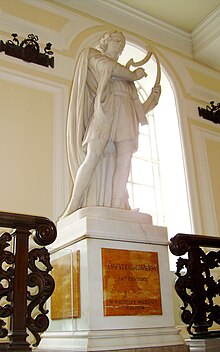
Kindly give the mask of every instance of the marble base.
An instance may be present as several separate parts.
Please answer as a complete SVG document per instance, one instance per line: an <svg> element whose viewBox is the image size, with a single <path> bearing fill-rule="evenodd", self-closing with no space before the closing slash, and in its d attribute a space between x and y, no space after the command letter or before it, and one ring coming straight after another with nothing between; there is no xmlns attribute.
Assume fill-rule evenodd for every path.
<svg viewBox="0 0 220 352"><path fill-rule="evenodd" d="M187 346L185 345L173 345L175 346L156 347L143 348L139 349L140 348L131 349L115 350L111 350L111 352L189 352L189 350ZM38 349L35 351L44 352L69 352L69 350L64 350L63 348L61 349L54 349L44 350L40 349L39 351ZM93 351L96 352L108 352L107 350L103 350L101 351ZM82 352L80 351L74 351L77 352ZM34 349L33 349L33 352L36 350Z"/></svg>
<svg viewBox="0 0 220 352"><path fill-rule="evenodd" d="M190 349L190 352L219 352L220 350L220 338L211 338L207 339L187 339L186 342Z"/></svg>
<svg viewBox="0 0 220 352"><path fill-rule="evenodd" d="M53 349L62 351L65 350L73 352L80 351L80 352L87 351L113 351L136 350L146 348L171 348L177 345L178 340L178 347L182 346L184 352L188 350L181 339L179 338L178 331L172 327L156 329L151 328L145 329L121 329L96 331L85 331L69 333L48 332L44 334L43 339L40 345L40 349L47 350Z"/></svg>
<svg viewBox="0 0 220 352"><path fill-rule="evenodd" d="M151 218L148 214L141 214L136 211L127 211L108 208L96 207L82 209L59 221L58 226L58 238L51 248L51 257L58 257L62 254L80 251L80 317L74 318L54 320L50 322L50 326L47 332L43 334L39 349L43 351L52 350L73 352L94 351L138 351L143 352L151 351L155 352L160 351L174 351L178 345L178 352L187 350L182 337L174 326L171 281L168 260L168 244L166 228L152 225ZM162 310L162 314L154 315L105 316L103 300L102 253L102 248L109 249L142 252L152 252L157 253L158 257Z"/></svg>
<svg viewBox="0 0 220 352"><path fill-rule="evenodd" d="M56 240L52 245L51 249L66 248L67 246L86 238L91 238L120 241L158 244L167 245L168 243L166 228L158 226L152 226L152 217L147 214L140 213L136 210L130 210L132 211L103 207L89 207L87 208L83 208L68 216L60 220L57 225L58 235Z"/></svg>

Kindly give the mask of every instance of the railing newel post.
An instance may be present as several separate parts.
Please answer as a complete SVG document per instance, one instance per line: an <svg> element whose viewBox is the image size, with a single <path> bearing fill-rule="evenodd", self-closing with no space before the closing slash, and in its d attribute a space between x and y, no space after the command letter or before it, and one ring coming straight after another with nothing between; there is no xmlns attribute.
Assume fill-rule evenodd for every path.
<svg viewBox="0 0 220 352"><path fill-rule="evenodd" d="M219 282L215 282L213 278L210 274L210 270L220 266L220 251L216 252L212 251L205 253L201 247L220 248L220 238L211 236L182 234L178 234L172 238L171 238L169 247L172 254L180 256L177 262L177 272L176 270L177 279L175 285L176 292L183 301L182 312L181 316L182 320L187 326L187 330L193 339L201 338L220 337L220 331L210 331L209 328L215 323L219 324L220 322L219 318L220 308L213 300L217 295L220 296L220 287ZM188 252L188 259L180 258Z"/></svg>
<svg viewBox="0 0 220 352"><path fill-rule="evenodd" d="M18 228L15 232L13 236L15 237L14 254L15 258L14 277L13 303L13 317L11 320L11 333L9 334L10 342L10 346L21 348L25 351L30 349L29 344L26 340L27 336L26 327L27 301L27 290L28 268L28 249L29 237L30 233L27 229Z"/></svg>

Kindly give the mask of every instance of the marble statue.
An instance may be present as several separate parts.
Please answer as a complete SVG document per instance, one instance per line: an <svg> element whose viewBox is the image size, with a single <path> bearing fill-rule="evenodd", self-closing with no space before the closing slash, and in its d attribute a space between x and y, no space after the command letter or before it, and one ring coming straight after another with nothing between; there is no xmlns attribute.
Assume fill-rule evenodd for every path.
<svg viewBox="0 0 220 352"><path fill-rule="evenodd" d="M126 186L130 170L132 154L137 150L138 142L139 123L144 124L148 123L145 114L157 105L161 91L159 84L155 84L149 97L143 104L140 102L134 82L146 76L144 69L139 67L133 71L117 62L118 58L122 52L126 43L124 35L116 30L104 34L101 38L97 49L91 47L83 50L80 55L76 66L70 100L67 127L67 146L69 166L73 182L73 189L70 201L62 217L69 215L80 208L90 206L104 206L130 210Z"/></svg>

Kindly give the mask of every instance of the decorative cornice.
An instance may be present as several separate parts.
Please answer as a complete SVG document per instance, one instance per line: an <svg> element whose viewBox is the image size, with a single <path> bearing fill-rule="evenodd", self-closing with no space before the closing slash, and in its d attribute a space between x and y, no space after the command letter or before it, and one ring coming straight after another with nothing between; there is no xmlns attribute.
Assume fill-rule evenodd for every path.
<svg viewBox="0 0 220 352"><path fill-rule="evenodd" d="M192 35L193 43L194 57L202 62L206 63L211 66L220 71L220 52L218 49L220 46L220 20L219 22L220 14L220 5L216 10L211 13L202 23L193 30Z"/></svg>
<svg viewBox="0 0 220 352"><path fill-rule="evenodd" d="M60 3L70 8L83 12L91 17L94 16L94 26L95 24L95 20L99 18L103 21L110 23L118 27L124 28L129 31L133 31L138 34L145 37L158 42L190 56L192 55L191 44L191 37L188 33L156 19L139 11L133 9L123 4L119 4L113 0L106 2L102 0L82 0L76 0L72 1L66 0L57 0L55 5L51 5L51 4L41 0L20 0L23 2L65 17L73 21L75 16L79 16L78 14L74 14L67 10L58 6ZM53 39L53 46L56 47L55 42ZM93 21L90 17L91 25ZM67 37L64 42L68 42ZM89 20L87 17L87 23Z"/></svg>
<svg viewBox="0 0 220 352"><path fill-rule="evenodd" d="M75 36L88 27L97 26L99 23L94 20L87 18L85 18L76 13L67 10L55 4L48 3L43 0L20 0L25 4L33 6L40 9L63 17L67 19L66 25L59 31L53 30L45 26L40 25L3 12L2 12L0 7L0 14L1 30L7 33L11 33L12 30L17 31L23 37L25 37L27 33L33 32L38 34L41 39L41 41L45 42L52 41L54 50L68 50L71 44L74 37Z"/></svg>
<svg viewBox="0 0 220 352"><path fill-rule="evenodd" d="M44 0L19 0L24 3L63 17L67 19L67 23L60 32L56 31L38 24L29 22L18 17L7 14L0 11L1 30L11 34L12 30L19 32L23 37L28 33L33 32L38 34L43 42L51 41L55 50L68 50L73 38L76 34L85 29L100 24L104 21L131 33L135 33L150 40L181 53L191 58L193 57L218 69L220 60L218 57L219 54L216 49L216 43L220 42L219 34L220 30L220 24L219 20L220 14L220 6L203 22L193 30L191 34L183 30L177 28L115 0L82 0L57 0L52 3Z"/></svg>
<svg viewBox="0 0 220 352"><path fill-rule="evenodd" d="M55 31L45 27L43 27L32 22L26 21L28 20L21 19L18 17L7 14L0 11L1 30L7 33L11 33L12 31L13 30L19 33L20 36L24 38L27 34L28 33L38 33L38 35L41 39L41 41L45 42L49 42L49 41L53 42L53 47L57 49L57 48L61 48L65 47L65 40Z"/></svg>
<svg viewBox="0 0 220 352"><path fill-rule="evenodd" d="M186 32L143 13L124 4L119 3L115 0L108 0L108 2L101 0L93 0L92 2L89 0L75 0L71 2L68 0L59 0L56 2L86 13L103 20L116 26L131 31L164 45L188 55L192 56L191 35Z"/></svg>
<svg viewBox="0 0 220 352"><path fill-rule="evenodd" d="M203 21L192 31L193 46L195 54L205 47L206 47L208 43L212 40L217 37L219 37L220 29L220 6L214 11Z"/></svg>

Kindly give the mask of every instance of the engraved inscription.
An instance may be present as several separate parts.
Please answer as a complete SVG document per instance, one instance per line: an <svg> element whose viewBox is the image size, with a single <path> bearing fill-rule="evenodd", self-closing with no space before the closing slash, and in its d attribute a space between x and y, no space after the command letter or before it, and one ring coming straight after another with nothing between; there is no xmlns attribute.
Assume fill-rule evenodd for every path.
<svg viewBox="0 0 220 352"><path fill-rule="evenodd" d="M102 248L102 262L103 284L104 312L104 316L137 315L161 315L162 311L160 287L159 269L158 264L158 252L153 252L135 251L118 249Z"/></svg>

